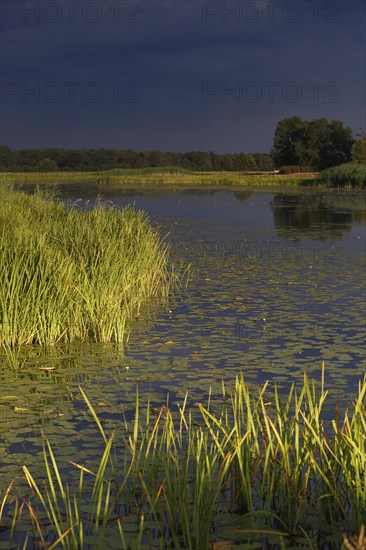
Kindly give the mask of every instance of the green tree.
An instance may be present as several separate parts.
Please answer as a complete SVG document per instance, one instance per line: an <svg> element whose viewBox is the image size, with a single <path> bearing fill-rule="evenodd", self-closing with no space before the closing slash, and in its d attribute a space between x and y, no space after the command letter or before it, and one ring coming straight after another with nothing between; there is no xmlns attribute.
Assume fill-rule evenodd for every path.
<svg viewBox="0 0 366 550"><path fill-rule="evenodd" d="M39 171L44 172L58 171L58 166L54 160L47 158L43 158L45 159L40 160L38 166Z"/></svg>
<svg viewBox="0 0 366 550"><path fill-rule="evenodd" d="M257 166L254 158L252 154L246 153L239 153L234 155L234 164L235 170L244 171L253 171L257 170Z"/></svg>
<svg viewBox="0 0 366 550"><path fill-rule="evenodd" d="M150 165L151 167L155 167L164 166L164 153L159 150L155 150L150 153Z"/></svg>
<svg viewBox="0 0 366 550"><path fill-rule="evenodd" d="M361 164L366 164L366 133L362 133L358 135L359 139L355 142L352 153L352 160L354 163Z"/></svg>
<svg viewBox="0 0 366 550"><path fill-rule="evenodd" d="M202 155L199 161L200 170L205 171L212 171L213 167L212 166L211 158L209 153Z"/></svg>
<svg viewBox="0 0 366 550"><path fill-rule="evenodd" d="M271 155L276 167L287 165L310 166L317 169L322 169L347 162L351 159L353 142L351 128L345 128L340 120L329 121L325 118L303 121L298 115L278 122L275 132L273 147Z"/></svg>
<svg viewBox="0 0 366 550"><path fill-rule="evenodd" d="M234 171L235 169L233 158L233 155L231 154L222 154L224 155L220 155L221 165L221 169L225 171Z"/></svg>
<svg viewBox="0 0 366 550"><path fill-rule="evenodd" d="M18 164L19 160L18 155L16 151L12 151L8 146L0 146L0 169L2 170L11 168L13 166Z"/></svg>
<svg viewBox="0 0 366 550"><path fill-rule="evenodd" d="M278 122L275 132L272 152L270 153L276 166L291 165L295 165L299 164L299 159L303 154L301 150L306 140L306 122L297 116L284 119Z"/></svg>
<svg viewBox="0 0 366 550"><path fill-rule="evenodd" d="M259 171L272 171L274 168L273 160L269 154L259 153L254 153L253 156L256 163L256 166Z"/></svg>
<svg viewBox="0 0 366 550"><path fill-rule="evenodd" d="M352 158L352 149L354 144L354 140L352 136L352 129L348 127L344 127L342 122L338 120L332 120L328 125L328 132L323 147L319 147L320 153L319 163L317 168L322 169L350 162ZM322 138L320 134L319 139Z"/></svg>
<svg viewBox="0 0 366 550"><path fill-rule="evenodd" d="M328 121L324 118L320 118L308 122L303 146L302 156L299 156L297 164L301 166L310 166L316 168L320 167L322 152L328 150L329 134Z"/></svg>

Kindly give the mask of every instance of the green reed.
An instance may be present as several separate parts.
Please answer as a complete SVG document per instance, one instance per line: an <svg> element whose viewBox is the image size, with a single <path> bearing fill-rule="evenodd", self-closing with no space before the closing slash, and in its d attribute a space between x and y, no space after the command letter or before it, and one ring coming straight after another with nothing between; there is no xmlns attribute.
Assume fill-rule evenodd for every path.
<svg viewBox="0 0 366 550"><path fill-rule="evenodd" d="M1 186L0 194L0 345L11 347L27 344L39 344L46 345L64 342L91 340L101 342L124 342L128 337L132 320L139 316L141 307L148 303L165 301L175 276L168 264L168 246L151 226L145 214L128 207L121 210L99 201L93 209L82 211L75 205L67 205L50 199L39 192L31 196Z"/></svg>
<svg viewBox="0 0 366 550"><path fill-rule="evenodd" d="M325 183L334 187L341 187L364 188L366 187L366 165L364 164L349 163L338 166L329 168L323 171L320 175L320 179Z"/></svg>
<svg viewBox="0 0 366 550"><path fill-rule="evenodd" d="M258 390L251 389L240 374L231 392L223 385L222 400L196 404L194 409L189 408L187 395L175 414L165 405L157 411L142 402L137 393L134 419L122 421L123 437L114 432L108 434L84 391L80 388L81 394L101 434L103 442L95 467L86 468L70 458L70 464L79 470L79 483L73 486L66 485L58 468L54 452L48 441L44 441L45 480L36 480L25 465L23 469L32 494L22 503L17 499L10 500L14 487L10 486L1 498L0 514L8 540L21 545L26 539L16 527L29 523L28 538L45 548L144 548L186 548L190 549L235 548L237 544L255 548L340 548L345 537L344 547L352 548L348 539L360 532L356 548L363 548L363 525L366 515L366 448L366 376L359 385L358 394L342 418L323 420L328 393L324 388L324 370L320 388L305 376L302 388L292 387L287 396L266 384Z"/></svg>

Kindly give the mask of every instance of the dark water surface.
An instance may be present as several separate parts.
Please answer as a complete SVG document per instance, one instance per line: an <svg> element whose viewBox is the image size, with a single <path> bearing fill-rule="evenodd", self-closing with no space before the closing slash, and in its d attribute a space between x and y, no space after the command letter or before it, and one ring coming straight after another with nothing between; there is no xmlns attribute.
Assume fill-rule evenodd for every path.
<svg viewBox="0 0 366 550"><path fill-rule="evenodd" d="M156 363L156 371L163 357L169 360L174 378L178 376L189 389L191 376L201 379L195 392L202 389L202 377L209 383L234 374L233 369L242 368L253 382L261 382L268 378L286 381L302 377L304 372L319 373L321 362L325 360L329 384L334 388L353 388L365 370L365 203L364 197L355 198L352 210L347 196L309 194L304 196L262 193L221 191L209 194L191 193L157 197L140 197L116 198L112 201L120 206L133 203L135 207L146 211L172 244L173 256L191 264L193 272L187 296L174 307L171 314L163 316L142 342L138 337L133 338L129 352L131 360L143 357ZM158 348L164 338L172 343L166 352Z"/></svg>
<svg viewBox="0 0 366 550"><path fill-rule="evenodd" d="M199 192L195 190L162 194L115 193L104 197L120 207L131 204L148 212L151 221L171 245L171 255L176 263L191 264L191 273L187 290L172 298L169 309L139 322L127 348L122 350L113 345L68 346L49 350L28 349L21 358L22 368L4 366L1 372L0 422L1 426L0 462L3 485L14 475L21 475L21 466L26 463L32 472L42 471L40 433L47 435L54 447L61 468L70 469L66 460L70 459L87 466L100 459L103 441L80 395L79 384L83 387L104 423L106 431L115 427L123 433L123 416L133 414L137 384L140 395L149 395L155 407L168 401L174 408L188 390L190 402L207 399L210 387L214 396L220 396L221 380L231 385L240 371L244 372L246 380L254 385L270 379L285 389L294 382L301 383L305 372L319 381L324 360L326 384L330 391L329 415L339 401L343 405L350 403L365 372L365 242L366 212L365 195L333 192L282 193L250 191L221 191ZM71 193L82 208L91 207L95 198Z"/></svg>

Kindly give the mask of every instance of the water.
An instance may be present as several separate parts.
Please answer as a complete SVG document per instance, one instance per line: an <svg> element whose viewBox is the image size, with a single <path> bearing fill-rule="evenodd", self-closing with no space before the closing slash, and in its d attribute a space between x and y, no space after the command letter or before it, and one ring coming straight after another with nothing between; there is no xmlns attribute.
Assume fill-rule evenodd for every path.
<svg viewBox="0 0 366 550"><path fill-rule="evenodd" d="M203 388L202 377L209 383L232 377L240 365L254 382L262 382L268 378L288 380L302 377L304 372L320 373L321 361L325 361L330 384L340 391L354 387L365 370L365 291L364 272L365 250L365 224L364 197L354 201L361 210L351 210L342 206L342 195L336 205L325 195L289 196L244 192L213 192L209 194L177 194L160 197L141 197L115 198L114 202L121 206L132 203L149 212L152 221L158 224L171 243L173 255L192 265L193 275L188 294L169 314L162 317L143 342L139 337L133 338L129 352L130 360L145 358L146 362L155 362L157 372L163 356L170 366L169 370L181 379L186 389L192 390L191 378L200 379L198 391ZM164 339L173 343L165 350Z"/></svg>
<svg viewBox="0 0 366 550"><path fill-rule="evenodd" d="M61 469L71 476L68 458L89 468L99 460L103 442L80 394L79 385L85 390L108 431L113 428L123 437L123 418L134 414L136 384L145 401L148 395L155 407L168 401L173 408L181 401L188 390L190 403L207 398L210 388L214 397L220 395L222 379L230 386L241 370L250 384L261 384L268 379L287 389L292 382L301 382L305 372L319 381L324 360L326 385L331 390L328 408L330 417L336 404L349 404L365 371L365 230L366 216L365 195L310 192L283 193L223 190L206 192L188 191L146 195L131 191L106 195L106 199L121 207L130 204L148 212L151 221L171 245L171 255L175 262L192 267L187 291L173 297L169 309L138 322L133 337L124 351L113 345L64 346L51 350L27 349L21 357L22 369L4 367L1 373L0 425L1 429L0 462L3 487L15 475L22 477L21 466L26 463L32 472L42 475L40 434L46 434L54 448ZM83 208L91 207L96 197L81 195L74 191L68 194Z"/></svg>

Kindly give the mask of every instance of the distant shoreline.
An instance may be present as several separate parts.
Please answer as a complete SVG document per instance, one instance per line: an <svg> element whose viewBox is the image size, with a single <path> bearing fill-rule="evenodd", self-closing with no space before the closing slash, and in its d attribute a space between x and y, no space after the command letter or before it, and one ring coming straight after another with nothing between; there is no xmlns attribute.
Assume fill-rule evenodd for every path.
<svg viewBox="0 0 366 550"><path fill-rule="evenodd" d="M32 188L39 186L54 189L60 187L77 186L80 192L93 190L101 193L134 188L142 190L175 190L191 188L205 189L234 188L266 189L270 190L291 189L303 190L308 189L335 190L339 189L348 190L365 190L365 168L361 165L344 165L333 169L329 169L321 173L317 172L299 172L288 174L281 174L276 171L268 172L252 172L224 171L218 172L190 171L171 168L117 169L102 171L79 171L27 172L0 172L0 184L6 182L19 188Z"/></svg>
<svg viewBox="0 0 366 550"><path fill-rule="evenodd" d="M306 173L280 174L272 172L259 173L227 172L173 172L152 170L117 170L82 172L1 172L0 180L5 180L16 185L40 185L93 184L102 190L123 188L129 185L158 185L177 186L181 185L208 186L230 186L247 187L257 186L272 187L285 186L296 187L321 185L318 179L319 173Z"/></svg>

